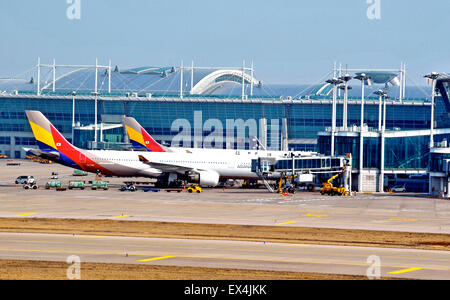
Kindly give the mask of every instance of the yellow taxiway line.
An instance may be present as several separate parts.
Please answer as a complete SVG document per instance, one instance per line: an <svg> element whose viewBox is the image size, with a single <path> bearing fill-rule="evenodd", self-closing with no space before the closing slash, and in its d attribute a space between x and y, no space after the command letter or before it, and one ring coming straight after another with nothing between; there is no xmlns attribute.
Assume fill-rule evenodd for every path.
<svg viewBox="0 0 450 300"><path fill-rule="evenodd" d="M399 274L415 271L423 269L421 268L417 268L411 267L413 268L409 268L396 271L390 272L388 273L391 274Z"/></svg>
<svg viewBox="0 0 450 300"><path fill-rule="evenodd" d="M321 215L309 213L307 214L302 215L302 217L314 217L319 218L324 217L328 217L328 215Z"/></svg>
<svg viewBox="0 0 450 300"><path fill-rule="evenodd" d="M299 221L287 221L289 222L277 223L275 224L277 225L284 225L297 223Z"/></svg>
<svg viewBox="0 0 450 300"><path fill-rule="evenodd" d="M116 216L110 218L112 219L116 219L128 217L131 217L133 215L119 215L121 216Z"/></svg>
<svg viewBox="0 0 450 300"><path fill-rule="evenodd" d="M166 259L176 257L174 256L163 256L159 257L152 258L140 260L138 261L142 262L154 261L159 260Z"/></svg>
<svg viewBox="0 0 450 300"><path fill-rule="evenodd" d="M30 212L32 213L27 213L15 215L15 217L21 217L33 215L38 214L35 212Z"/></svg>

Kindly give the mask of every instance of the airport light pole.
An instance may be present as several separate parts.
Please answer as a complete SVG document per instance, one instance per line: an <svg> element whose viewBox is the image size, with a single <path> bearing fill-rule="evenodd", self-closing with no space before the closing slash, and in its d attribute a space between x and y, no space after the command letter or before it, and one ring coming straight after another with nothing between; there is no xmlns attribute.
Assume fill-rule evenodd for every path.
<svg viewBox="0 0 450 300"><path fill-rule="evenodd" d="M365 86L366 80L367 82L369 78L368 77L365 73L363 73L355 77L355 79L357 79L361 81L361 120L361 132L364 125L364 110L365 92Z"/></svg>
<svg viewBox="0 0 450 300"><path fill-rule="evenodd" d="M431 72L433 73L423 76L428 79L432 80L432 89L431 108L431 116L430 135L430 148L434 148L434 122L435 98L436 82L440 74L439 74L435 72Z"/></svg>
<svg viewBox="0 0 450 300"><path fill-rule="evenodd" d="M180 67L180 99L183 100L183 78L184 64L182 59Z"/></svg>
<svg viewBox="0 0 450 300"><path fill-rule="evenodd" d="M378 124L378 129L380 133L382 129L382 101L383 95L386 93L382 90L377 90L379 91L374 92L374 94L379 96L379 108L378 113L379 111Z"/></svg>
<svg viewBox="0 0 450 300"><path fill-rule="evenodd" d="M337 91L337 86L342 83L342 80L338 79L334 77L335 78L330 79L325 82L333 85L333 90L332 111L332 121L331 142L331 151L330 155L333 156L335 155L334 151L335 145L334 144L336 128L336 111Z"/></svg>
<svg viewBox="0 0 450 300"><path fill-rule="evenodd" d="M97 148L97 141L98 141L97 137L97 133L98 113L98 97L99 93L97 92L93 92L92 95L94 95L95 99L95 105L94 128L94 136L95 148Z"/></svg>
<svg viewBox="0 0 450 300"><path fill-rule="evenodd" d="M340 79L344 81L344 87L343 85L344 92L344 96L343 115L343 127L344 131L347 131L348 123L348 89L352 87L348 87L348 83L352 78L353 77L348 74L345 74L345 75L339 78Z"/></svg>
<svg viewBox="0 0 450 300"><path fill-rule="evenodd" d="M363 165L364 147L364 140L363 136L364 120L364 101L365 83L368 78L366 74L365 73L361 73L360 75L355 76L355 79L357 79L361 81L361 104L360 137L360 144L359 165L358 192L363 192L363 171L364 163Z"/></svg>
<svg viewBox="0 0 450 300"><path fill-rule="evenodd" d="M383 119L382 132L384 133L386 130L386 105L387 99L391 98L385 93L384 92L383 99Z"/></svg>
<svg viewBox="0 0 450 300"><path fill-rule="evenodd" d="M384 192L384 176L385 146L385 138L386 116L386 100L388 96L383 90L379 90L373 93L379 96L379 132L381 140L380 160L379 171L380 169L379 176L379 186L378 188L379 192ZM382 123L382 101L384 101L384 111L383 116L384 114L383 126Z"/></svg>
<svg viewBox="0 0 450 300"><path fill-rule="evenodd" d="M72 145L74 142L74 135L75 119L75 96L77 95L76 91L73 91L72 94Z"/></svg>
<svg viewBox="0 0 450 300"><path fill-rule="evenodd" d="M384 92L383 99L383 123L381 135L381 149L380 170L380 191L383 192L384 190L384 179L385 151L385 141L386 121L386 105L387 99L390 97L385 93Z"/></svg>
<svg viewBox="0 0 450 300"><path fill-rule="evenodd" d="M352 89L352 87L347 85L346 83L345 83L338 86L339 89L344 91L344 95L343 114L343 130L346 131L348 130L348 90Z"/></svg>

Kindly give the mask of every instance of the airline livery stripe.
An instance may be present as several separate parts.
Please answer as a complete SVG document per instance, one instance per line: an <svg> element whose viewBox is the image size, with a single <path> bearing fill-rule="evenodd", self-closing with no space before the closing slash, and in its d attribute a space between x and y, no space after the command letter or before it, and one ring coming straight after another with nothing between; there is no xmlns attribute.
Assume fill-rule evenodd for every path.
<svg viewBox="0 0 450 300"><path fill-rule="evenodd" d="M129 126L127 125L125 125L129 136L131 140L133 140L138 143L144 146L145 146L145 142L142 134L137 131Z"/></svg>
<svg viewBox="0 0 450 300"><path fill-rule="evenodd" d="M31 122L29 122L33 132L36 139L37 140L55 149L57 149L53 136L51 132L49 132L40 126L30 121Z"/></svg>

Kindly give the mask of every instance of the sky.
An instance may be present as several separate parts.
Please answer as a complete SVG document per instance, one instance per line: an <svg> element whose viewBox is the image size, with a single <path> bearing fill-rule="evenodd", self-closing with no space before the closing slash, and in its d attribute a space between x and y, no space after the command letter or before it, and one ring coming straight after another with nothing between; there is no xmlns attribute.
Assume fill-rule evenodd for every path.
<svg viewBox="0 0 450 300"><path fill-rule="evenodd" d="M99 58L99 63L107 65L109 60L122 69L143 66L179 66L182 60L188 66L193 59L196 66L242 66L244 59L248 67L253 60L255 69L255 77L263 82L277 84L308 84L320 82L333 67L334 62L340 62L349 68L400 68L400 62L406 62L409 84L424 84L423 75L433 71L450 73L450 0L424 0L279 0L275 1L261 0L160 0L47 0L41 1L19 0L1 0L0 5L0 77L15 76L36 66L38 56L43 63L51 64L54 58L60 64L95 64L95 59Z"/></svg>

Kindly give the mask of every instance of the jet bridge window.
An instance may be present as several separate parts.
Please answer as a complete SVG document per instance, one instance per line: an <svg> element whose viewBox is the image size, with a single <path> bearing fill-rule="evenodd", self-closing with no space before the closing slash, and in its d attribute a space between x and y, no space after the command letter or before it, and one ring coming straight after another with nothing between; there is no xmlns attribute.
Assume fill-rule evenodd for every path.
<svg viewBox="0 0 450 300"><path fill-rule="evenodd" d="M331 165L332 163L332 167L341 167L341 160L337 158L333 159L332 158Z"/></svg>
<svg viewBox="0 0 450 300"><path fill-rule="evenodd" d="M329 168L330 166L330 159L328 159L324 158L326 159L321 159L321 168Z"/></svg>

